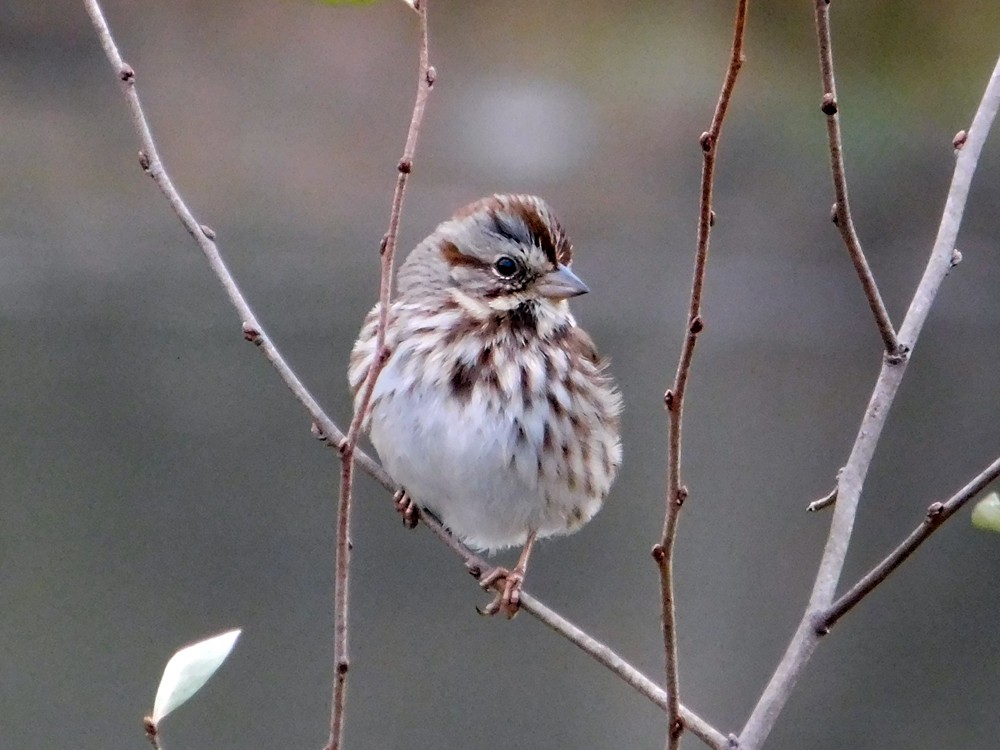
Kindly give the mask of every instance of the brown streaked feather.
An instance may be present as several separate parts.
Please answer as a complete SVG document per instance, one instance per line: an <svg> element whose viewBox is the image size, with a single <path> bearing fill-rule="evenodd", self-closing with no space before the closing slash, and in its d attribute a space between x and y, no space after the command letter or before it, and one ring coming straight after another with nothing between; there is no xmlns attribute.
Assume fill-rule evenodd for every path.
<svg viewBox="0 0 1000 750"><path fill-rule="evenodd" d="M465 402L471 398L473 388L477 380L476 373L473 368L466 364L461 362L456 362L449 381L451 386L452 395L461 401Z"/></svg>
<svg viewBox="0 0 1000 750"><path fill-rule="evenodd" d="M557 241L559 237L565 238L558 226L551 227L556 233L556 237L536 210L523 204L515 204L515 209L520 217L524 220L534 244L541 248L547 257L554 265L560 262Z"/></svg>
<svg viewBox="0 0 1000 750"><path fill-rule="evenodd" d="M446 240L442 240L441 245L441 254L446 263L453 267L464 266L469 267L480 268L485 265L479 260L465 254L452 242Z"/></svg>
<svg viewBox="0 0 1000 750"><path fill-rule="evenodd" d="M573 247L564 229L545 204L530 196L515 194L499 195L483 198L467 205L455 213L454 219L462 219L482 211L488 213L495 220L498 212L508 212L518 216L524 223L528 230L532 243L541 248L551 262L567 265L572 261Z"/></svg>
<svg viewBox="0 0 1000 750"><path fill-rule="evenodd" d="M569 326L564 339L564 346L571 356L579 357L592 363L599 367L603 367L605 363L603 359L598 353L592 338L584 330L577 326Z"/></svg>
<svg viewBox="0 0 1000 750"><path fill-rule="evenodd" d="M535 294L533 285L556 266L571 264L573 247L545 201L528 195L493 195L465 206L414 249L401 268L387 333L392 352L386 379L373 402L370 424L374 444L389 466L395 459L398 483L423 483L428 497L415 496L446 520L458 503L472 503L476 516L455 515L454 532L475 545L494 550L524 540L523 523L540 537L571 531L591 518L605 497L620 463L619 419L621 399L590 336L577 327L566 303ZM421 465L437 460L429 476L414 468L414 455L407 429L441 425L437 406L456 412L455 429L484 440L485 490L492 492L509 480L523 484L523 500L509 518L502 516L509 511L465 486L432 490L438 469L447 476L452 458L421 446ZM350 381L355 393L372 366L378 308L368 316L351 358ZM499 255L510 255L520 265L518 274L508 278L492 267ZM452 446L461 453L465 434Z"/></svg>

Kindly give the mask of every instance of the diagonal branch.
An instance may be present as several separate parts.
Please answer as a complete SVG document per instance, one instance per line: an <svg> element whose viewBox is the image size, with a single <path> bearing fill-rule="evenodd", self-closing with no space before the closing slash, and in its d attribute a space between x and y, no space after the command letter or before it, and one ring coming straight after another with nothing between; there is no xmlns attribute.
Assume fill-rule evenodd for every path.
<svg viewBox="0 0 1000 750"><path fill-rule="evenodd" d="M653 547L652 553L659 570L661 586L661 614L664 643L668 723L666 746L669 750L677 750L685 724L680 712L676 616L674 601L673 566L673 551L680 511L688 492L681 482L681 452L684 397L698 335L703 329L701 307L711 228L715 218L712 203L715 166L719 139L739 71L745 59L743 49L748 0L738 0L730 60L709 129L700 136L703 162L695 262L686 331L673 384L665 393L664 400L669 416L667 485L664 522L660 542Z"/></svg>
<svg viewBox="0 0 1000 750"><path fill-rule="evenodd" d="M1000 104L1000 63L998 59L964 142L957 151L956 164L937 236L926 267L899 332L900 349L896 355L886 354L848 461L839 476L836 501L830 530L809 603L787 649L740 735L740 747L744 750L757 750L764 742L819 641L815 623L832 605L852 533L863 484L891 406L900 386L909 358L944 279L960 257L955 250L955 243L978 159Z"/></svg>
<svg viewBox="0 0 1000 750"><path fill-rule="evenodd" d="M901 543L822 614L815 624L818 635L825 635L840 619L878 586L912 554L922 543L970 500L977 495L1000 475L1000 457L946 501L932 503L928 508L924 519Z"/></svg>
<svg viewBox="0 0 1000 750"><path fill-rule="evenodd" d="M833 210L833 219L840 232L865 293L887 353L894 356L899 352L899 341L862 248L854 226L849 203L835 81L829 15L829 0L815 0L815 11L821 70L824 91L821 108L826 117L832 172L836 198Z"/></svg>
<svg viewBox="0 0 1000 750"><path fill-rule="evenodd" d="M555 632L568 640L618 676L627 684L665 711L668 705L667 693L603 643L585 633L571 622L547 607L529 594L522 592L519 606ZM478 580L491 570L491 565L471 551L451 535L438 519L426 510L421 510L421 519L435 535L462 559L469 572ZM698 715L681 705L679 709L680 719L691 732L714 750L729 750L728 739ZM394 486L390 478L385 475L386 483L377 478L386 488L392 490ZM497 589L501 588L502 582L498 582ZM384 474L379 466L379 474Z"/></svg>
<svg viewBox="0 0 1000 750"><path fill-rule="evenodd" d="M164 169L135 89L135 72L121 57L97 0L83 0L102 46L122 85L133 123L141 142L140 163L164 195L182 223L198 244L242 321L244 337L257 346L313 420L313 433L341 453L348 438L325 412L288 364L252 311L216 247L214 231L197 222ZM638 692L662 708L666 707L666 693L602 642L590 636L528 593L522 592L521 608L604 666ZM727 738L698 715L681 705L681 717L687 727L714 750L727 750ZM399 489L377 461L359 449L354 450L355 463L367 474L392 493ZM424 513L424 524L473 567L478 558L448 533L432 516ZM480 561L483 571L489 566Z"/></svg>
<svg viewBox="0 0 1000 750"><path fill-rule="evenodd" d="M392 292L394 259L407 181L412 169L416 145L428 96L435 79L435 70L429 66L427 0L421 0L412 4L420 19L420 34L418 84L413 110L402 157L397 166L397 178L392 202L388 229L380 246L380 296L374 360L360 389L360 395L345 439L340 446L341 462L340 488L337 518L335 567L336 571L334 612L335 626L335 661L329 737L326 750L338 750L342 747L347 674L349 670L348 632L349 578L351 548L350 539L350 518L352 499L354 459L358 441L369 412L376 382L390 355L386 343L386 333Z"/></svg>
<svg viewBox="0 0 1000 750"><path fill-rule="evenodd" d="M225 264L215 242L215 233L208 225L199 224L177 191L164 167L153 139L135 88L136 72L121 57L97 0L84 0L85 7L97 32L101 44L121 84L135 129L140 139L139 163L145 173L149 175L168 201L183 225L199 246L242 321L244 337L256 345L275 368L299 402L328 430L333 424L277 350L255 315Z"/></svg>

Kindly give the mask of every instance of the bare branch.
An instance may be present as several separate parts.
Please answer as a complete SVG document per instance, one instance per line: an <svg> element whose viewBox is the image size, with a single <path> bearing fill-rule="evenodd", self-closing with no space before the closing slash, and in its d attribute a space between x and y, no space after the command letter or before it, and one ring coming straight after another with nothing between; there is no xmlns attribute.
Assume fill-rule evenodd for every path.
<svg viewBox="0 0 1000 750"><path fill-rule="evenodd" d="M522 591L520 609L530 614L555 632L568 640L619 677L627 684L661 708L667 709L667 693L606 645L594 638L527 592ZM467 570L479 581L492 570L491 564L474 553L451 534L432 513L423 508L419 513L422 523L462 560ZM691 710L681 704L678 711L685 727L715 750L728 750L728 738ZM355 451L355 462L371 477L392 494L400 489L380 464L361 449ZM339 432L328 438L318 434L337 450L345 437Z"/></svg>
<svg viewBox="0 0 1000 750"><path fill-rule="evenodd" d="M673 384L663 397L669 416L667 485L664 521L660 542L652 549L660 573L663 638L664 642L668 724L666 747L670 750L677 750L685 724L680 712L676 620L673 577L673 551L681 507L688 494L681 481L681 452L684 397L698 335L703 329L701 307L711 228L715 219L712 203L715 165L719 140L736 80L745 58L743 49L748 0L738 0L730 60L709 129L699 137L703 160L696 254L686 331Z"/></svg>
<svg viewBox="0 0 1000 750"><path fill-rule="evenodd" d="M930 505L922 522L911 532L909 536L833 604L814 624L819 635L825 635L833 625L880 584L897 568L932 534L952 516L1000 475L1000 457L945 502L935 502Z"/></svg>
<svg viewBox="0 0 1000 750"><path fill-rule="evenodd" d="M109 60L122 84L135 128L142 144L141 163L163 193L183 224L201 248L243 322L243 336L259 348L312 418L314 434L342 454L348 438L330 418L301 382L272 342L244 299L231 273L220 257L212 229L198 223L174 187L163 166L135 90L135 71L122 60L97 0L83 0ZM574 644L662 709L666 706L666 693L603 643L593 638L525 591L522 595L522 609ZM692 732L716 750L725 750L727 739L703 719L682 705L681 718ZM399 489L377 461L360 449L354 449L354 461L361 469L391 493ZM424 524L467 562L479 559L455 539L432 516L424 513ZM489 567L480 560L483 571Z"/></svg>
<svg viewBox="0 0 1000 750"><path fill-rule="evenodd" d="M374 386L389 356L385 342L393 279L393 267L403 204L408 177L412 171L416 145L428 95L435 82L436 72L429 64L427 9L428 0L421 0L413 4L420 18L421 39L419 53L418 87L403 154L397 166L397 179L392 202L389 226L380 246L381 266L379 307L379 316L376 335L375 356L371 367L361 388L362 398L348 429L346 450L351 451L356 445L370 406Z"/></svg>
<svg viewBox="0 0 1000 750"><path fill-rule="evenodd" d="M854 226L849 204L839 117L839 106L836 92L829 15L829 0L815 0L815 12L821 69L824 92L820 109L826 116L832 173L836 198L833 210L833 219L840 232L867 298L887 353L895 356L899 349L899 341L862 248Z"/></svg>
<svg viewBox="0 0 1000 750"><path fill-rule="evenodd" d="M627 684L662 709L667 709L668 703L667 693L606 645L594 638L526 592L521 592L520 609L527 612L558 634L564 637L622 679ZM478 556L451 535L438 519L426 510L421 510L421 520L434 534L460 557L471 574L479 581L492 570L491 564ZM680 718L686 728L715 750L725 750L729 747L727 738L698 715L681 705L679 709ZM392 483L386 474L386 486L391 487ZM502 588L502 582L497 582L497 589Z"/></svg>
<svg viewBox="0 0 1000 750"><path fill-rule="evenodd" d="M159 740L159 733L157 725L149 715L143 718L143 725L147 739L154 750L161 750L162 746Z"/></svg>
<svg viewBox="0 0 1000 750"><path fill-rule="evenodd" d="M397 166L397 179L392 202L388 229L381 243L379 314L376 333L375 356L360 390L360 396L345 439L341 445L341 473L336 536L335 621L335 662L329 739L325 750L339 750L342 746L347 674L349 669L348 637L349 576L351 547L349 536L355 450L371 405L375 384L390 355L385 342L392 291L394 259L407 181L412 170L416 144L428 96L436 75L429 63L427 8L428 0L412 3L419 16L421 34L417 91L403 154Z"/></svg>
<svg viewBox="0 0 1000 750"><path fill-rule="evenodd" d="M242 336L256 345L278 372L293 394L326 432L331 433L337 429L279 353L253 312L220 255L215 239L215 231L197 221L175 188L163 165L146 120L135 88L136 74L132 67L123 60L116 46L97 0L84 0L84 4L98 34L100 42L121 84L132 119L142 147L139 153L139 163L164 195L183 225L198 244L242 321Z"/></svg>
<svg viewBox="0 0 1000 750"><path fill-rule="evenodd" d="M791 642L741 733L739 741L742 750L755 750L763 744L820 638L814 624L831 607L850 541L863 484L889 411L899 387L912 351L943 281L956 260L955 244L971 182L983 146L1000 104L1000 64L998 60L962 147L957 152L956 164L937 236L926 267L899 332L902 356L886 355L848 461L838 478L838 492L830 530L809 603Z"/></svg>
<svg viewBox="0 0 1000 750"><path fill-rule="evenodd" d="M828 494L820 498L809 503L806 509L809 512L817 512L831 506L836 502L837 494L837 487L835 486Z"/></svg>

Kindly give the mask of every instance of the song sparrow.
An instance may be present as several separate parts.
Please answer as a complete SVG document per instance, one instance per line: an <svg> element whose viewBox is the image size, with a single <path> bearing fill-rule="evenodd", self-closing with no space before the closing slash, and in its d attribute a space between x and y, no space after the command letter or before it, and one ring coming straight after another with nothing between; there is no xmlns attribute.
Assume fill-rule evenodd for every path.
<svg viewBox="0 0 1000 750"><path fill-rule="evenodd" d="M503 589L484 612L515 614L531 547L537 538L574 532L601 507L620 464L619 417L622 399L589 337L575 322L566 300L589 290L570 269L573 247L547 204L536 196L498 195L474 202L443 223L411 252L398 273L398 293L391 305L386 337L389 357L374 387L367 428L388 473L406 490L399 509L413 513L413 502L432 511L456 536L474 548L491 551L519 544L524 546L514 570L498 568L481 581L485 589L503 580ZM373 362L379 305L367 317L351 356L349 378L357 406L361 387Z"/></svg>

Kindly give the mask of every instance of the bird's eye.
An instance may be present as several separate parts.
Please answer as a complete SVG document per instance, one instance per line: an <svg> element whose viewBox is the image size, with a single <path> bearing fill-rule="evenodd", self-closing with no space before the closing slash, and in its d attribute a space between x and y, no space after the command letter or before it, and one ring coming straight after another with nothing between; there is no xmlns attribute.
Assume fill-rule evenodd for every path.
<svg viewBox="0 0 1000 750"><path fill-rule="evenodd" d="M500 276L506 278L510 278L517 272L518 268L516 261L507 256L502 256L494 263L494 267Z"/></svg>

